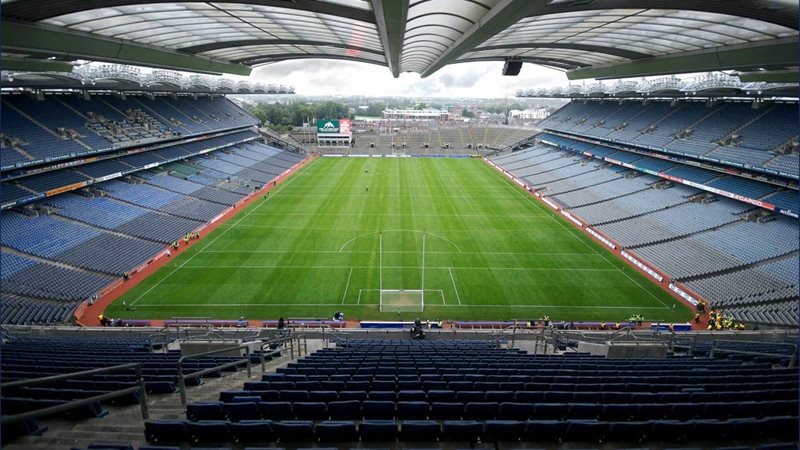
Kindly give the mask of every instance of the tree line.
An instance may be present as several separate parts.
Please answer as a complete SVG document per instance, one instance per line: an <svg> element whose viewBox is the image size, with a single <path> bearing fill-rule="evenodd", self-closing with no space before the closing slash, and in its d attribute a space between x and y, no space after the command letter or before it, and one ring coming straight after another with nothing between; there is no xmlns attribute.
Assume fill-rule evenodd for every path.
<svg viewBox="0 0 800 450"><path fill-rule="evenodd" d="M342 103L329 101L314 103L295 102L286 104L278 103L259 103L249 107L249 112L270 128L278 132L286 132L297 126L302 126L315 118L320 119L328 119L353 118L349 111L349 107Z"/></svg>

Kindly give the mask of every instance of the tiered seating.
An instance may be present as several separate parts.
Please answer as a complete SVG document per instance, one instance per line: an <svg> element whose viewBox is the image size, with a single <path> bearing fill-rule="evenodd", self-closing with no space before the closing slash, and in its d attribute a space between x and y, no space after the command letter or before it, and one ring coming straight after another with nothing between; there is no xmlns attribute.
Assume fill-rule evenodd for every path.
<svg viewBox="0 0 800 450"><path fill-rule="evenodd" d="M598 225L617 221L674 206L688 201L687 197L696 193L695 189L679 185L668 189L647 189L634 194L589 205L578 207L572 209L577 215L592 225Z"/></svg>
<svg viewBox="0 0 800 450"><path fill-rule="evenodd" d="M0 312L0 323L17 325L38 324L53 324L62 323L69 320L72 315L75 306L71 303L55 302L51 301L27 298L11 294L2 293L2 309Z"/></svg>
<svg viewBox="0 0 800 450"><path fill-rule="evenodd" d="M686 283L688 287L698 292L702 292L714 299L714 306L723 308L727 311L732 307L739 311L748 307L753 310L749 316L761 309L772 309L776 308L786 314L774 314L756 322L789 326L793 326L797 324L798 276L798 255L766 263L741 270L720 275L703 278Z"/></svg>
<svg viewBox="0 0 800 450"><path fill-rule="evenodd" d="M798 229L796 221L789 219L780 219L768 223L740 222L713 230L699 233L676 240L638 248L636 252L677 279L714 273L746 264L750 264L787 254L798 249Z"/></svg>
<svg viewBox="0 0 800 450"><path fill-rule="evenodd" d="M518 177L523 179L622 246L628 248L675 279L701 277L780 257L797 249L798 224L796 220L784 218L763 224L743 221L739 214L755 208L751 205L721 197L708 204L691 202L689 197L699 194L700 190L647 175L630 178L624 177L629 168L611 165L598 170L596 161L584 166L576 162L574 153L539 144L526 150L493 157L494 162ZM795 211L800 210L797 193L793 191L779 191L772 185L648 157L636 160L640 156L617 150L611 157L623 161L633 160L651 170L661 171L719 189L775 204L779 207ZM736 317L747 317L775 325L790 325L797 315L791 305L798 297L796 286L783 284L767 290L751 292L744 289L741 298L720 297L719 304L741 312L752 306L750 313ZM604 152L607 156L614 150L550 134L542 134L543 138L581 151ZM694 290L716 305L718 292L702 278L692 283ZM741 271L742 282L763 287L754 271ZM780 265L764 264L763 269L767 275Z"/></svg>
<svg viewBox="0 0 800 450"><path fill-rule="evenodd" d="M69 193L47 199L46 203L58 208L57 214L102 228L113 230L129 221L147 213L146 209L102 197L88 198Z"/></svg>
<svg viewBox="0 0 800 450"><path fill-rule="evenodd" d="M223 204L215 203L191 197L183 197L178 200L162 207L162 211L168 212L173 215L184 218L204 222L209 221L226 210L228 206Z"/></svg>
<svg viewBox="0 0 800 450"><path fill-rule="evenodd" d="M794 368L773 369L769 363L744 363L740 361L679 358L657 359L609 359L579 354L575 356L531 356L518 350L503 350L486 341L445 341L351 340L346 346L320 351L262 378L261 382L246 382L241 390L220 392L220 402L197 402L187 406L187 420L153 420L145 422L145 438L152 443L236 444L357 442L406 443L414 442L511 443L520 441L557 442L563 441L647 443L702 440L713 426L713 441L792 439L797 430L798 385Z"/></svg>
<svg viewBox="0 0 800 450"><path fill-rule="evenodd" d="M758 114L758 110L753 110L749 104L735 103L724 103L691 129L691 135L685 139L677 139L667 145L666 148L693 155L703 155L716 147L719 140L733 131L737 127L750 121Z"/></svg>
<svg viewBox="0 0 800 450"><path fill-rule="evenodd" d="M744 178L732 176L719 178L705 184L712 187L730 192L738 193L753 199L759 199L776 190L775 186L750 180Z"/></svg>
<svg viewBox="0 0 800 450"><path fill-rule="evenodd" d="M568 207L573 208L600 202L619 197L628 195L645 189L649 189L648 185L657 180L649 176L641 176L636 178L618 178L610 181L592 185L591 188L587 187L561 194L554 197L558 202Z"/></svg>
<svg viewBox="0 0 800 450"><path fill-rule="evenodd" d="M36 192L43 193L68 185L86 182L89 178L74 170L68 169L48 173L44 173L30 176L17 180L18 184Z"/></svg>
<svg viewBox="0 0 800 450"><path fill-rule="evenodd" d="M102 183L99 188L109 193L110 197L150 209L159 209L165 205L175 202L184 196L146 184L133 184L115 180Z"/></svg>
<svg viewBox="0 0 800 450"><path fill-rule="evenodd" d="M765 200L776 205L776 206L796 212L800 212L800 193L796 191L783 190L764 198Z"/></svg>
<svg viewBox="0 0 800 450"><path fill-rule="evenodd" d="M86 269L120 276L146 261L161 249L161 245L146 241L110 234L89 227L44 216L26 219L22 216L11 213L2 213L2 244L20 251L56 261L62 262Z"/></svg>
<svg viewBox="0 0 800 450"><path fill-rule="evenodd" d="M671 239L680 236L692 234L739 220L738 214L747 208L744 204L730 200L722 199L716 202L705 204L691 202L678 205L640 216L632 219L624 220L598 227L599 230L613 237L622 245L626 247L633 247Z"/></svg>
<svg viewBox="0 0 800 450"><path fill-rule="evenodd" d="M147 391L153 393L172 393L176 391L177 363L182 354L178 351L151 353L149 340L139 338L26 337L13 339L2 344L2 377L4 381L25 380L82 371L134 362L141 363ZM133 386L136 380L134 369L130 370L48 384L43 387L27 387L3 390L3 414L16 414L65 403L72 399L89 397ZM202 357L185 361L182 365L183 372L188 373L241 359L236 357ZM67 413L72 417L100 417L107 414L102 405L97 403ZM118 399L117 403L135 403L139 399L133 395ZM20 431L3 426L4 441L9 438L6 434ZM212 372L207 376L220 376L219 372ZM186 382L198 383L197 378ZM237 370L233 367L225 370Z"/></svg>
<svg viewBox="0 0 800 450"><path fill-rule="evenodd" d="M70 301L82 301L90 298L113 281L111 277L86 272L46 263L34 261L20 255L2 252L3 278L2 289L4 293L9 293L21 296ZM5 275L5 268L7 264L15 268L15 272ZM16 270L20 267L26 267L21 270Z"/></svg>
<svg viewBox="0 0 800 450"><path fill-rule="evenodd" d="M30 162L43 161L50 159L58 159L71 154L78 154L87 153L88 149L71 139L61 138L50 128L42 128L52 125L48 122L44 123L40 122L38 124L30 120L20 113L15 105L17 96L4 96L2 105L3 123L3 134L12 139L18 139L21 143L17 147L21 149L27 154L31 156ZM59 118L57 113L54 117L46 113L46 106L42 112L46 115L45 120ZM21 100L27 105L31 100Z"/></svg>
<svg viewBox="0 0 800 450"><path fill-rule="evenodd" d="M798 172L798 155L777 155L774 151L796 136L797 109L795 104L779 104L768 106L764 109L752 109L750 104L725 102L709 106L701 102L681 103L674 106L667 102L654 102L647 104L631 101L619 107L615 102L572 102L540 123L542 128L593 137L635 146L699 157L715 159L723 162L777 170L797 176Z"/></svg>
<svg viewBox="0 0 800 450"><path fill-rule="evenodd" d="M90 240L100 235L100 231L73 223L46 216L28 217L4 211L0 216L0 241L2 245L13 248L19 251L45 258L51 258L75 246Z"/></svg>
<svg viewBox="0 0 800 450"><path fill-rule="evenodd" d="M88 100L72 96L56 96L46 95L43 100L23 95L3 95L3 121L4 149L9 144L7 150L2 153L2 167L7 168L19 164L24 165L129 147L173 139L180 137L254 126L258 121L225 98L172 99L167 97L148 98L133 96L122 99L108 95L97 95ZM139 157L124 159L138 167L143 160ZM171 150L159 150L163 153Z"/></svg>
<svg viewBox="0 0 800 450"><path fill-rule="evenodd" d="M703 184L708 182L718 177L720 174L710 171L691 166L679 165L665 171L667 174L687 180Z"/></svg>

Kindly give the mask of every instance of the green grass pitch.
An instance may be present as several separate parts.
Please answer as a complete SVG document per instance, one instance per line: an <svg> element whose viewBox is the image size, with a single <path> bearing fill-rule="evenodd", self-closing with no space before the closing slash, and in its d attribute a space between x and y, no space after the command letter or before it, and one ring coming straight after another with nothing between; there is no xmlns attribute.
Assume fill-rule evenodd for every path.
<svg viewBox="0 0 800 450"><path fill-rule="evenodd" d="M692 313L641 274L626 265L482 161L473 159L351 158L320 158L296 173L266 198L255 202L113 303L107 310L108 316L157 319L176 317L244 318L253 319L285 317L331 317L335 311L343 311L348 319L407 319L418 316L430 319L476 320L533 319L548 315L555 320L623 321L633 314L643 314L647 320L673 322L690 320ZM423 235L424 239L424 312L379 312L381 281L384 289L422 289ZM124 312L123 300L137 309Z"/></svg>

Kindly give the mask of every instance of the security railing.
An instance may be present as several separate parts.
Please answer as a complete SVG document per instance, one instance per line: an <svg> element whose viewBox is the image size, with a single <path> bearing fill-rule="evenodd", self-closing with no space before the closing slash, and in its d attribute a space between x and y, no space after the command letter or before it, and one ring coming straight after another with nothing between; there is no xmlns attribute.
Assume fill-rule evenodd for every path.
<svg viewBox="0 0 800 450"><path fill-rule="evenodd" d="M207 374L220 371L232 367L236 367L245 362L248 379L251 375L251 363L249 355L249 345L243 343L242 345L227 347L191 355L183 356L178 360L177 365L178 386L182 405L187 406L186 380L197 378ZM187 374L182 373L183 364L186 360L198 358L211 355L235 351L245 349L245 354L243 358L209 368L203 369Z"/></svg>
<svg viewBox="0 0 800 450"><path fill-rule="evenodd" d="M745 341L737 340L733 341L727 340L714 340L709 351L709 357L713 358L718 354L723 353L756 356L760 356L784 358L789 356L789 363L788 367L793 367L797 364L798 350L798 345L793 343L785 342L751 341ZM787 353L763 351L757 351L743 350L731 348L722 348L720 345L728 343L764 345L765 344L785 346L793 350L791 353Z"/></svg>
<svg viewBox="0 0 800 450"><path fill-rule="evenodd" d="M113 373L135 369L136 385L85 398L72 400L62 404L48 407L13 415L5 415L0 418L0 422L4 425L51 415L68 411L95 403L110 400L131 394L137 395L143 421L149 419L149 414L145 384L143 376L141 363L130 363L78 372L27 380L21 380L0 384L0 389L5 393L8 389L50 384L66 380L71 380L90 377L96 375Z"/></svg>
<svg viewBox="0 0 800 450"><path fill-rule="evenodd" d="M266 358L275 355L281 354L288 344L290 358L295 358L295 348L297 351L297 359L308 353L307 336L303 334L294 335L290 331L286 329L286 333L276 338L262 343L260 350L260 355L261 373L266 372Z"/></svg>
<svg viewBox="0 0 800 450"><path fill-rule="evenodd" d="M352 338L351 333L343 331L340 329L326 325L322 327L322 336L323 344L324 348L328 348L332 341L334 343L338 346L337 347L341 344L347 345Z"/></svg>

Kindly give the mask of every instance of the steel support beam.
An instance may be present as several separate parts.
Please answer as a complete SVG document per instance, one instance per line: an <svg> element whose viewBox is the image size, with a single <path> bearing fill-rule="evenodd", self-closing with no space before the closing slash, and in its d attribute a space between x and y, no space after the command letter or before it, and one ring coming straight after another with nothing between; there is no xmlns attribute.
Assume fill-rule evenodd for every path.
<svg viewBox="0 0 800 450"><path fill-rule="evenodd" d="M398 79L400 72L400 63L404 40L409 4L408 0L372 0L373 9L375 16L377 27L384 50L387 63L394 77Z"/></svg>
<svg viewBox="0 0 800 450"><path fill-rule="evenodd" d="M518 50L522 51L539 48L579 50L593 53L597 53L611 55L629 59L638 59L648 57L649 55L638 52L612 47L574 43L567 43L557 42L553 43L527 42L523 44L504 44L480 47L473 49L474 52L493 50Z"/></svg>
<svg viewBox="0 0 800 450"><path fill-rule="evenodd" d="M28 0L15 2L3 3L3 17L33 22L59 16L83 11L129 5L154 5L163 4L165 0L61 0L57 1L49 0ZM374 23L372 12L364 9L350 7L337 3L312 0L221 0L213 3L222 7L227 3L257 5L326 14L369 23ZM183 0L182 3L207 3L207 0Z"/></svg>
<svg viewBox="0 0 800 450"><path fill-rule="evenodd" d="M800 74L797 69L792 70L764 71L742 72L738 73L739 79L743 82L757 82L780 83L798 83L800 80Z"/></svg>
<svg viewBox="0 0 800 450"><path fill-rule="evenodd" d="M601 79L619 78L728 70L755 70L762 67L798 67L798 43L796 37L789 38L764 41L736 46L723 47L654 57L613 65L597 66L575 69L567 72L568 79L572 80L592 78Z"/></svg>
<svg viewBox="0 0 800 450"><path fill-rule="evenodd" d="M339 55L335 55L311 53L298 54L292 53L285 53L259 57L257 56L238 61L241 63L249 65L257 65L291 60L312 59L325 59L351 61L360 62L382 66L386 66L384 63L364 58Z"/></svg>
<svg viewBox="0 0 800 450"><path fill-rule="evenodd" d="M423 78L431 75L446 65L454 62L467 52L471 51L490 38L526 17L531 15L546 5L550 0L501 0L492 8L477 22L468 29L444 52L425 69L421 74Z"/></svg>
<svg viewBox="0 0 800 450"><path fill-rule="evenodd" d="M383 55L382 51L362 47L358 47L332 42L308 40L296 39L291 40L281 39L249 39L247 40L222 41L181 48L180 51L185 53L196 54L223 49L244 47L251 46L274 45L300 45L323 46L355 50L360 52Z"/></svg>
<svg viewBox="0 0 800 450"><path fill-rule="evenodd" d="M73 65L68 62L20 58L8 57L3 57L2 62L2 67L4 71L37 72L71 72L73 69Z"/></svg>
<svg viewBox="0 0 800 450"><path fill-rule="evenodd" d="M125 40L105 37L89 33L37 24L26 24L3 19L2 24L2 52L16 52L37 55L44 57L56 56L68 59L78 59L136 65L211 74L220 74L224 73L248 76L252 68L237 64L145 45Z"/></svg>

